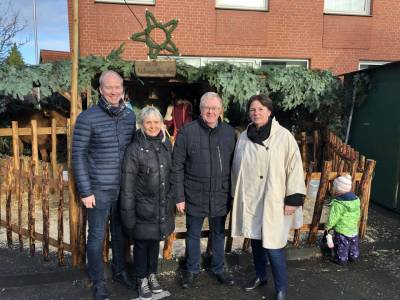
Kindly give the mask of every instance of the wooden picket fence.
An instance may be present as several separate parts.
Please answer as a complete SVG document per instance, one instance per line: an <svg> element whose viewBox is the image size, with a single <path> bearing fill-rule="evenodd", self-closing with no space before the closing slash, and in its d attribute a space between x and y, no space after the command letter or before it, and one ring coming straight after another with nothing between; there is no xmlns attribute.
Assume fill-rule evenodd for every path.
<svg viewBox="0 0 400 300"><path fill-rule="evenodd" d="M43 256L44 260L49 260L49 246L57 247L59 265L64 265L64 251L70 251L70 245L64 241L64 193L67 188L67 183L63 177L63 167L57 164L57 135L66 135L69 140L69 119L66 127L56 127L56 120L52 119L52 127L37 127L37 120L31 120L31 128L19 128L16 121L12 121L12 128L0 128L0 137L11 137L13 156L7 159L0 159L0 225L6 228L7 243L10 247L13 242L12 236L13 232L18 235L19 249L23 250L23 237L29 238L29 251L31 256L35 255L35 241L42 241ZM51 163L40 162L38 155L38 135L51 135ZM50 220L49 199L50 195L57 195L57 238L50 237ZM28 135L32 137L32 157L28 159L20 157L19 144L19 136ZM41 204L42 216L42 233L36 230L37 217L36 204ZM1 202L5 197L5 221L1 215ZM23 213L27 213L27 222L26 227L22 224ZM12 222L12 213L17 213L16 222ZM27 200L27 207L25 212L23 202ZM12 209L13 205L17 209Z"/></svg>
<svg viewBox="0 0 400 300"><path fill-rule="evenodd" d="M35 255L35 241L41 241L45 261L49 256L49 245L57 248L59 265L64 264L64 251L73 251L72 246L64 241L64 226L63 211L68 209L64 197L67 184L63 179L61 167L57 165L57 159L55 155L57 146L56 139L56 134L67 134L67 138L70 142L69 119L66 127L56 127L54 121L51 128L37 128L34 119L30 128L19 128L17 123L13 122L12 128L0 129L0 136L11 136L13 141L13 157L0 164L0 200L5 194L5 221L1 217L1 206L0 211L1 226L6 227L7 243L11 245L13 232L18 234L19 249L23 249L23 237L29 237L30 254ZM323 230L324 226L320 221L324 203L333 180L339 175L346 173L352 174L354 183L353 188L361 200L362 214L360 225L360 238L364 237L367 223L370 192L373 172L376 161L367 159L349 146L344 144L338 137L329 132L322 133L315 131L311 136L301 132L297 137L305 168L305 178L307 189L312 179L320 180L311 223L293 231L293 242L295 246L299 246L300 237L302 233L308 233L308 244L315 244L318 231ZM85 264L86 236L86 211L80 207L78 219L79 223L78 232L69 232L69 236L74 234L78 243L77 248L79 252L79 264ZM40 163L38 159L37 138L38 134L50 134L52 142L51 163ZM58 196L57 225L57 240L49 235L49 189ZM32 159L27 161L19 157L18 144L19 135L32 135ZM185 239L185 231L179 231L172 234L165 240L163 255L166 260L172 258L172 250L175 239ZM35 203L41 202L42 212L42 233L36 231L35 227L36 221ZM110 241L109 229L107 227L103 255L103 260L108 262ZM233 240L230 236L230 229L231 221L225 231L227 238L225 249L229 253L232 248ZM12 203L17 203L17 223L12 223ZM28 228L22 228L22 213L28 213ZM245 239L242 246L242 250L248 250L251 241ZM29 210L23 212L22 203L26 197ZM210 230L203 230L200 237L209 237ZM211 248L211 239L208 239L208 252Z"/></svg>

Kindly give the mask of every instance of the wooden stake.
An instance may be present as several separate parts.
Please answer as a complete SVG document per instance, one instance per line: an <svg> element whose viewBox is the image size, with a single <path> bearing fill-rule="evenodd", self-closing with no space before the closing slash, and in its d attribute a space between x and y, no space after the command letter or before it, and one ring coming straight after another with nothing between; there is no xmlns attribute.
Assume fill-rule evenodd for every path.
<svg viewBox="0 0 400 300"><path fill-rule="evenodd" d="M331 171L332 167L332 161L325 161L323 166L320 183L314 208L313 216L309 234L308 241L309 245L315 244L319 224L321 217L323 206L327 190L329 181L329 175Z"/></svg>
<svg viewBox="0 0 400 300"><path fill-rule="evenodd" d="M63 240L64 228L63 223L64 217L63 219L64 203L64 190L63 169L61 165L58 172L58 185L59 193L58 214L58 239L57 237L58 249L57 253L58 255L58 263L61 267L65 265L64 258L64 245Z"/></svg>
<svg viewBox="0 0 400 300"><path fill-rule="evenodd" d="M104 263L108 263L109 259L109 247L110 243L109 239L110 237L109 226L109 222L107 222L106 225L105 231L105 235L103 243L103 261Z"/></svg>
<svg viewBox="0 0 400 300"><path fill-rule="evenodd" d="M17 170L19 169L19 145L18 126L18 122L14 121L12 121L12 146L14 162L14 169Z"/></svg>
<svg viewBox="0 0 400 300"><path fill-rule="evenodd" d="M232 250L233 239L231 235L232 221L232 214L230 213L228 217L229 217L228 230L229 234L228 234L225 247L225 251L226 253L230 253Z"/></svg>
<svg viewBox="0 0 400 300"><path fill-rule="evenodd" d="M35 170L34 168L35 174L36 175L38 175L39 166L38 149L38 142L37 125L37 121L35 120L31 120L32 138L32 159L34 162Z"/></svg>
<svg viewBox="0 0 400 300"><path fill-rule="evenodd" d="M29 171L29 176L28 201L28 221L29 239L30 251L30 255L33 256L35 255L35 195L36 197L35 188L36 185L35 180L36 180L35 175L35 168L36 170L35 161L31 160Z"/></svg>
<svg viewBox="0 0 400 300"><path fill-rule="evenodd" d="M172 232L166 239L164 243L163 254L163 258L166 260L171 260L172 258L172 253L174 241L176 240L176 233L174 232Z"/></svg>
<svg viewBox="0 0 400 300"><path fill-rule="evenodd" d="M13 179L13 162L11 158L7 161L7 175L6 196L6 227L7 243L8 247L12 247L12 238L11 217L11 199L12 195Z"/></svg>
<svg viewBox="0 0 400 300"><path fill-rule="evenodd" d="M19 167L20 167L19 172L19 176L17 182L17 191L18 211L18 231L19 247L20 251L23 251L23 245L22 224L22 211L23 205L22 207L23 185L24 161L23 158L20 158L20 162Z"/></svg>
<svg viewBox="0 0 400 300"><path fill-rule="evenodd" d="M55 180L56 179L58 175L57 160L57 145L56 126L56 119L53 118L51 121L51 155L52 175Z"/></svg>
<svg viewBox="0 0 400 300"><path fill-rule="evenodd" d="M43 257L45 261L49 261L49 184L48 165L46 162L43 169L42 180L42 209L43 225L42 223L43 229L43 240L42 244L43 252Z"/></svg>
<svg viewBox="0 0 400 300"><path fill-rule="evenodd" d="M79 242L80 264L81 266L85 265L86 261L86 234L87 214L87 209L82 208L79 210L80 216L80 220L79 225L80 223L79 229L80 227Z"/></svg>
<svg viewBox="0 0 400 300"><path fill-rule="evenodd" d="M246 238L245 238L243 242L242 249L243 252L249 252L250 244L250 239Z"/></svg>
<svg viewBox="0 0 400 300"><path fill-rule="evenodd" d="M368 213L370 193L372 180L372 176L376 165L376 161L368 159L366 163L366 167L364 172L359 186L360 190L359 192L361 204L361 216L359 232L360 237L362 240L365 236L366 229L368 217Z"/></svg>

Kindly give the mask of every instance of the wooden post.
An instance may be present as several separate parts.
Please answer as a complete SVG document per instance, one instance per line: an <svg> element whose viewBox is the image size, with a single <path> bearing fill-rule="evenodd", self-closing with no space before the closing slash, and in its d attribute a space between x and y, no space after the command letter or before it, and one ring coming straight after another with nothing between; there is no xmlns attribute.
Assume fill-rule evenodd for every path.
<svg viewBox="0 0 400 300"><path fill-rule="evenodd" d="M23 245L22 224L22 207L23 183L24 162L23 158L20 158L20 161L19 168L20 166L18 180L16 181L17 183L17 192L18 212L18 231L19 247L20 251L23 251Z"/></svg>
<svg viewBox="0 0 400 300"><path fill-rule="evenodd" d="M361 204L361 216L359 232L360 237L362 240L365 236L366 228L368 217L369 199L372 180L372 176L376 165L376 161L368 159L366 163L365 171L364 171L359 187L360 191L359 192Z"/></svg>
<svg viewBox="0 0 400 300"><path fill-rule="evenodd" d="M78 240L79 244L80 262L81 266L85 265L86 261L86 230L87 214L87 210L82 208L79 211L80 214L79 219L80 227Z"/></svg>
<svg viewBox="0 0 400 300"><path fill-rule="evenodd" d="M35 162L34 160L31 160L29 171L29 178L28 201L28 223L29 239L30 251L30 255L33 256L35 255L35 197L36 195L35 190L36 182L35 184L36 179L35 170L36 169Z"/></svg>
<svg viewBox="0 0 400 300"><path fill-rule="evenodd" d="M58 185L59 193L58 214L58 235L57 239L58 249L57 253L58 255L58 264L61 266L65 265L64 258L64 245L63 240L64 228L63 223L64 217L63 219L64 203L64 185L63 174L63 170L62 165L59 169L58 174Z"/></svg>
<svg viewBox="0 0 400 300"><path fill-rule="evenodd" d="M13 162L10 158L7 162L7 175L6 196L6 227L7 243L8 247L12 247L12 236L11 215L11 199L12 195L13 179Z"/></svg>
<svg viewBox="0 0 400 300"><path fill-rule="evenodd" d="M14 163L14 169L17 170L19 169L19 143L18 126L18 122L14 121L12 121L12 144Z"/></svg>
<svg viewBox="0 0 400 300"><path fill-rule="evenodd" d="M105 235L103 243L103 261L104 263L108 263L109 259L109 247L110 243L109 239L110 237L109 222L107 222L105 228Z"/></svg>
<svg viewBox="0 0 400 300"><path fill-rule="evenodd" d="M43 170L42 177L42 213L43 223L42 221L43 235L42 245L43 251L43 257L45 261L49 261L49 180L48 167L48 163L45 163Z"/></svg>
<svg viewBox="0 0 400 300"><path fill-rule="evenodd" d="M69 137L68 142L68 173L69 179L68 183L69 191L69 207L70 229L70 240L72 256L72 266L78 266L80 259L78 240L79 228L79 206L77 196L76 198L75 182L72 170L72 164L71 157L73 129L76 121L78 110L77 106L78 96L78 70L79 48L79 18L78 0L72 0L72 30L71 53L72 64L71 65L71 96L70 123L68 127L68 133Z"/></svg>
<svg viewBox="0 0 400 300"><path fill-rule="evenodd" d="M326 195L327 190L329 181L329 175L331 171L332 167L332 161L325 161L323 166L320 183L315 204L314 209L312 221L309 235L308 240L309 246L315 243L317 233L322 212L324 200Z"/></svg>
<svg viewBox="0 0 400 300"><path fill-rule="evenodd" d="M242 249L243 252L248 252L250 247L250 239L246 238L245 238L243 242Z"/></svg>
<svg viewBox="0 0 400 300"><path fill-rule="evenodd" d="M300 146L301 155L302 159L304 168L307 168L308 164L307 155L307 137L306 132L302 132L300 133L301 147Z"/></svg>
<svg viewBox="0 0 400 300"><path fill-rule="evenodd" d="M35 171L35 175L39 174L38 173L39 166L38 149L38 142L37 125L37 121L35 120L31 120L32 138L32 160L34 161Z"/></svg>
<svg viewBox="0 0 400 300"><path fill-rule="evenodd" d="M51 121L51 158L52 174L54 179L57 179L58 174L57 161L57 144L56 125L56 119L53 118Z"/></svg>
<svg viewBox="0 0 400 300"><path fill-rule="evenodd" d="M232 221L232 215L230 212L229 217L228 230L228 234L226 242L225 251L226 253L230 253L232 250L233 239L231 235Z"/></svg>
<svg viewBox="0 0 400 300"><path fill-rule="evenodd" d="M172 258L172 253L174 241L176 240L176 232L174 231L167 237L164 243L163 254L163 258L167 260L173 259Z"/></svg>
<svg viewBox="0 0 400 300"><path fill-rule="evenodd" d="M86 90L87 91L86 93L87 107L86 105L87 109L91 106L92 100L92 91L91 86L88 86Z"/></svg>

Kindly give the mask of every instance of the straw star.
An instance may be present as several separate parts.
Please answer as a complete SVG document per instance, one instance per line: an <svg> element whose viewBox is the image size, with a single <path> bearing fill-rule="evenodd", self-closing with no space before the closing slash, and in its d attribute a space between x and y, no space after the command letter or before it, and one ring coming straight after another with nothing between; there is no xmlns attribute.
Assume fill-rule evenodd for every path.
<svg viewBox="0 0 400 300"><path fill-rule="evenodd" d="M176 28L178 24L178 20L174 19L164 24L156 20L154 16L150 11L146 11L146 21L147 25L143 32L134 33L130 38L135 41L144 42L149 49L148 56L152 59L156 59L160 52L165 50L175 55L179 55L179 51L178 49L172 40L172 31ZM156 43L151 37L151 32L155 29L159 29L163 31L165 35L164 41L160 44Z"/></svg>

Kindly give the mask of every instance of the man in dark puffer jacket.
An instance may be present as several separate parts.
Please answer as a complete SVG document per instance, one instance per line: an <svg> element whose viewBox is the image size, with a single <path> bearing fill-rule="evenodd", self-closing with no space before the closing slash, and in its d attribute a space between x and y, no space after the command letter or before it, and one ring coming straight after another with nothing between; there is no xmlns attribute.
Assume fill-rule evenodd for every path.
<svg viewBox="0 0 400 300"><path fill-rule="evenodd" d="M123 160L125 148L132 141L136 127L135 116L133 112L126 107L123 101L123 80L118 73L111 71L104 71L100 78L100 89L101 97L98 104L83 112L78 116L73 136L72 155L72 162L77 188L83 205L87 208L88 224L87 254L89 278L93 284L93 295L95 299L108 299L108 293L105 285L103 259L102 253L105 225L111 213L110 232L111 230L113 259L112 264L114 280L130 288L134 287L125 270L124 263L124 240L118 206L121 175L121 165Z"/></svg>
<svg viewBox="0 0 400 300"><path fill-rule="evenodd" d="M230 192L230 178L231 166L235 145L235 132L233 128L219 119L223 107L221 99L217 93L209 92L201 96L200 105L201 116L197 120L187 124L180 130L175 145L173 153L173 167L171 182L177 209L181 213L186 212L186 224L187 228L186 243L186 265L187 271L183 284L183 288L191 287L200 270L200 236L204 218L208 217L211 232L212 244L212 271L218 281L222 284L232 285L235 283L224 275L224 244L225 220L231 206Z"/></svg>

